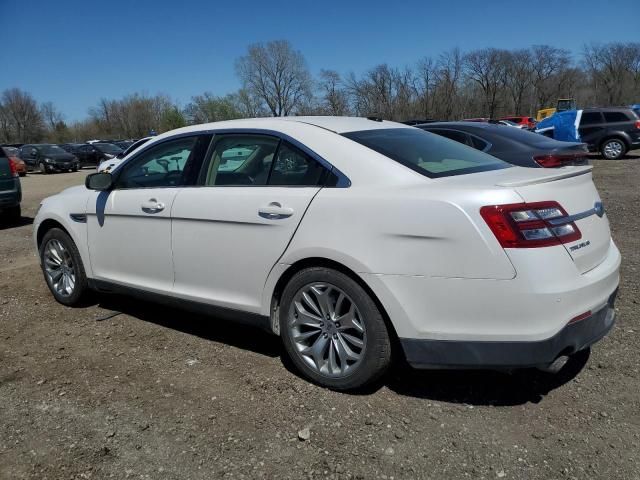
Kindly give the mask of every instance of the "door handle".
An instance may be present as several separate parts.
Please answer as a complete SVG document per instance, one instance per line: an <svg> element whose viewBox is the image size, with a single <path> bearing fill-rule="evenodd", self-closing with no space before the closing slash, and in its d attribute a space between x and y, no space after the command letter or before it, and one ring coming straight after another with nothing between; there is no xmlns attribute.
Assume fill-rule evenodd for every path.
<svg viewBox="0 0 640 480"><path fill-rule="evenodd" d="M276 202L272 202L268 205L259 208L258 213L261 217L268 219L280 219L287 218L293 215L294 211L292 208L287 207L283 207L280 203Z"/></svg>
<svg viewBox="0 0 640 480"><path fill-rule="evenodd" d="M143 202L141 206L142 210L146 213L154 214L164 210L165 206L163 202L159 202L154 198L147 201Z"/></svg>

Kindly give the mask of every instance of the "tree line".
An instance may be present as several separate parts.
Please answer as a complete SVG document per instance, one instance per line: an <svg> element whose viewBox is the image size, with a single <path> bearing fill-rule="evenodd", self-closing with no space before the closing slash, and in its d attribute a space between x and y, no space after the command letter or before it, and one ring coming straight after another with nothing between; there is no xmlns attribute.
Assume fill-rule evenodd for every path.
<svg viewBox="0 0 640 480"><path fill-rule="evenodd" d="M309 70L303 55L285 40L252 44L244 56L237 59L235 67L241 86L237 92L222 96L207 92L195 96L184 106L180 106L167 95L135 93L119 99L103 98L88 110L87 119L68 123L61 112L50 102L38 103L29 93L16 88L6 89L0 97L0 142L8 143L46 141L58 142L81 141L92 138L140 138L153 130L159 133L186 125L246 117L299 115L374 115L391 120L431 119L450 120L475 117L496 117L510 114L534 116L538 109L555 106L556 98L576 98L579 107L621 105L640 102L640 42L585 45L577 57L566 50L547 45L539 45L514 50L487 48L464 52L456 47L435 57L424 57L412 65L401 68L382 63L361 74L345 73L323 68L314 79Z"/></svg>

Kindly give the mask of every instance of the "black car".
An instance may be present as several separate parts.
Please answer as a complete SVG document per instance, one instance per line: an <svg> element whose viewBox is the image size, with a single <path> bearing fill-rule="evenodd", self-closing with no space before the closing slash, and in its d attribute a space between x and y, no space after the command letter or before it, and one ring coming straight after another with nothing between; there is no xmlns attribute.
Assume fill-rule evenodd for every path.
<svg viewBox="0 0 640 480"><path fill-rule="evenodd" d="M591 151L599 151L605 159L620 159L631 149L640 148L640 119L632 108L620 107L610 107L608 108L590 108L582 110L579 127L579 133L581 138L588 146Z"/></svg>
<svg viewBox="0 0 640 480"><path fill-rule="evenodd" d="M0 216L5 217L11 221L17 221L21 215L21 210L20 203L22 198L21 185L16 166L13 161L6 156L2 148L0 148Z"/></svg>
<svg viewBox="0 0 640 480"><path fill-rule="evenodd" d="M62 148L76 156L79 160L81 167L89 166L92 167L96 167L104 161L115 158L122 152L121 148L113 144L104 142L95 142L91 144L87 143L71 144L67 144L61 145Z"/></svg>
<svg viewBox="0 0 640 480"><path fill-rule="evenodd" d="M454 140L487 153L512 164L524 167L557 167L569 165L585 165L589 163L587 146L583 143L565 142L558 141L526 130L504 125L478 122L439 122L419 125L417 127L429 132Z"/></svg>
<svg viewBox="0 0 640 480"><path fill-rule="evenodd" d="M21 147L19 153L20 158L24 161L29 170L38 170L42 173L48 173L66 171L77 171L79 167L79 161L74 155L66 151L58 145L50 144L26 144Z"/></svg>
<svg viewBox="0 0 640 480"><path fill-rule="evenodd" d="M103 160L108 159L103 152L90 144L84 143L78 143L76 144L66 144L60 145L63 149L77 157L79 161L80 167L86 167L88 166L97 167Z"/></svg>

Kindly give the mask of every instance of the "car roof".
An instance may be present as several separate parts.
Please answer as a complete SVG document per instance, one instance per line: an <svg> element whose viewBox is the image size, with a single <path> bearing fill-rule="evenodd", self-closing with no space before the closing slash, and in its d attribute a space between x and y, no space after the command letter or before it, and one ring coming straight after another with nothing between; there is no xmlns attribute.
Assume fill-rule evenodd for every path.
<svg viewBox="0 0 640 480"><path fill-rule="evenodd" d="M288 117L272 117L230 120L203 124L180 128L179 133L185 133L205 131L215 129L254 129L277 129L284 126L291 126L292 123L300 123L314 126L340 134L348 132L378 129L399 128L414 128L400 123L384 120L373 120L362 117L313 116L292 116ZM179 131L172 131L171 135ZM166 136L163 134L155 138Z"/></svg>
<svg viewBox="0 0 640 480"><path fill-rule="evenodd" d="M632 110L632 108L630 107L621 106L619 107L591 107L583 109L583 111L591 112L594 111L619 111L623 110L625 111Z"/></svg>
<svg viewBox="0 0 640 480"><path fill-rule="evenodd" d="M500 128L501 132L504 125L486 122L457 121L453 121L449 122L434 122L423 124L415 125L420 128L425 127L461 127L482 128L486 128L491 129Z"/></svg>

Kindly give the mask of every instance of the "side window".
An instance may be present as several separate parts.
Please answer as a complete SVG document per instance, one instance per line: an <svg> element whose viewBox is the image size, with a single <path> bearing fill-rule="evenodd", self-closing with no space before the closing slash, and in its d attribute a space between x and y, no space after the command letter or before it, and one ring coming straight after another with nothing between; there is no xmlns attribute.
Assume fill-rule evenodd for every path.
<svg viewBox="0 0 640 480"><path fill-rule="evenodd" d="M602 118L600 112L583 112L581 117L580 126L595 124L602 123Z"/></svg>
<svg viewBox="0 0 640 480"><path fill-rule="evenodd" d="M282 142L277 154L269 180L269 185L278 186L316 186L321 184L325 177L324 175L327 170L316 161L303 152L296 148L286 142Z"/></svg>
<svg viewBox="0 0 640 480"><path fill-rule="evenodd" d="M194 164L197 160L198 150L203 150L197 148L199 136L191 136L165 141L144 152L126 164L116 183L117 187L123 189L161 187L173 187L187 184Z"/></svg>
<svg viewBox="0 0 640 480"><path fill-rule="evenodd" d="M632 120L626 116L624 112L609 111L603 112L604 114L605 122L609 123L618 122L627 122Z"/></svg>
<svg viewBox="0 0 640 480"><path fill-rule="evenodd" d="M213 150L203 170L201 183L207 186L258 186L267 184L272 165L274 155L278 147L279 139L266 135L224 134L215 137Z"/></svg>
<svg viewBox="0 0 640 480"><path fill-rule="evenodd" d="M452 130L435 130L432 132L444 137L455 141L475 148L470 137L466 133L458 131Z"/></svg>
<svg viewBox="0 0 640 480"><path fill-rule="evenodd" d="M489 146L489 143L477 137L469 135L472 143L472 146L478 150L483 151Z"/></svg>

